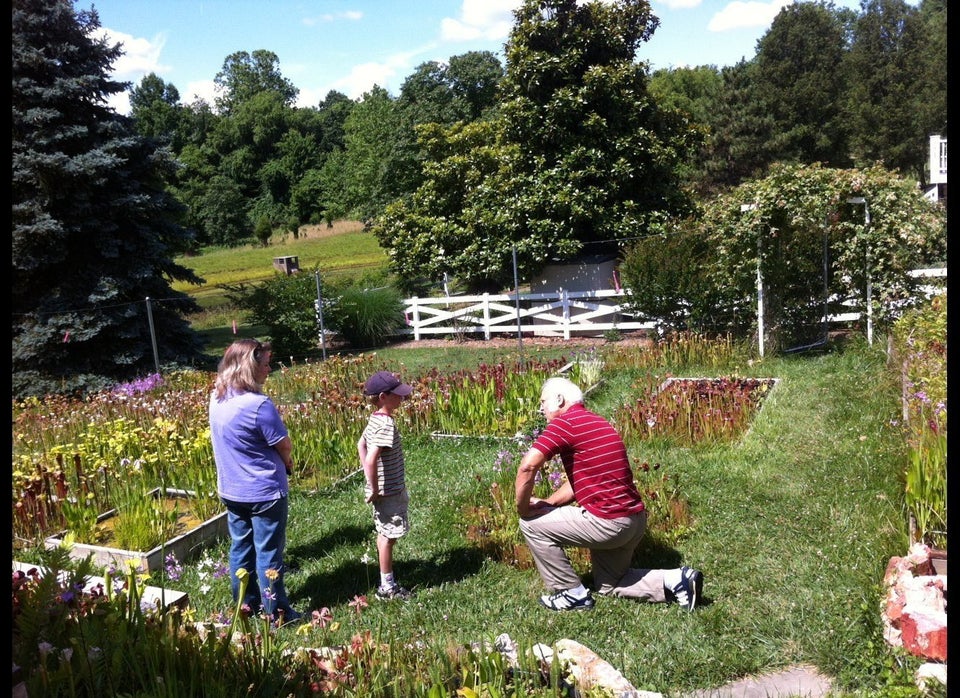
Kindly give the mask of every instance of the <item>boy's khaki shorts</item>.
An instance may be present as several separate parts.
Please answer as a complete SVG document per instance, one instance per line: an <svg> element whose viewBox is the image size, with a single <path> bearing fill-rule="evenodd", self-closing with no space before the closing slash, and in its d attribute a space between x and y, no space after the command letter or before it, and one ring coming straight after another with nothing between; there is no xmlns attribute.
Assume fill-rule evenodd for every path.
<svg viewBox="0 0 960 698"><path fill-rule="evenodd" d="M384 537L394 539L399 538L406 534L409 530L408 510L409 496L407 491L403 489L401 493L381 498L372 504L376 532Z"/></svg>

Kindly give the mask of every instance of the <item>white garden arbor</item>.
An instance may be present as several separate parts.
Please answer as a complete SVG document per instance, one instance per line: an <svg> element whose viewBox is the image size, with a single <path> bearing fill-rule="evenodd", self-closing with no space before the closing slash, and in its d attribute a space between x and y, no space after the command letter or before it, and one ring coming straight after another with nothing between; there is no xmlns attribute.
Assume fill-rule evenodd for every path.
<svg viewBox="0 0 960 698"><path fill-rule="evenodd" d="M707 210L704 220L718 255L716 270L717 281L755 299L758 354L762 357L770 348L772 335L792 312L794 319L804 312L809 318L818 306L823 338L784 351L805 350L827 342L827 320L841 312L850 319L860 319L865 325L867 341L873 343L877 318L888 322L910 298L916 298L921 281L913 270L930 265L930 257L945 249L945 212L925 199L917 186L879 167L863 170L836 170L816 166L776 168L767 179L748 182Z"/></svg>

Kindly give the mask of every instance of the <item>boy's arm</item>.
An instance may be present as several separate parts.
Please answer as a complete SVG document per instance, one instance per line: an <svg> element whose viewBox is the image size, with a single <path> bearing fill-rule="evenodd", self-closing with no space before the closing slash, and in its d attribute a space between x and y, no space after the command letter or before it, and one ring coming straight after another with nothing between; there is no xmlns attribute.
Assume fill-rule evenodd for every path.
<svg viewBox="0 0 960 698"><path fill-rule="evenodd" d="M379 446L368 446L365 440L361 438L358 444L358 452L363 470L366 484L365 488L367 502L371 502L380 497L380 489L378 479L378 471L377 464L381 449Z"/></svg>

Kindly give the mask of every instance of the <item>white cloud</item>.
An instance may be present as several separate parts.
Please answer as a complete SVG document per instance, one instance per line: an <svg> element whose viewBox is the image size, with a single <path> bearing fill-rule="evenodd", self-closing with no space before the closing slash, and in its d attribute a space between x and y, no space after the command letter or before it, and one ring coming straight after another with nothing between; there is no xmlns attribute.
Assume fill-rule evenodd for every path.
<svg viewBox="0 0 960 698"><path fill-rule="evenodd" d="M431 42L426 45L412 50L395 54L380 62L367 62L353 66L345 77L321 88L301 88L297 103L299 107L315 106L326 97L330 90L336 90L345 94L352 99L359 99L376 84L394 94L398 93L403 80L409 75L415 65L425 60L422 56L437 49L437 42ZM513 10L520 6L522 0L463 0L458 18L444 18L441 22L439 37L440 43L454 43L475 40L497 40L506 39L513 24ZM347 13L336 16L328 15L317 17L313 21L331 21L338 18L344 18ZM360 19L360 13L355 13L348 19Z"/></svg>
<svg viewBox="0 0 960 698"><path fill-rule="evenodd" d="M374 84L385 86L396 73L396 70L385 63L368 62L353 66L347 76L338 80L333 84L332 88L342 92L352 99L358 99L365 92L369 91Z"/></svg>
<svg viewBox="0 0 960 698"><path fill-rule="evenodd" d="M137 38L125 33L102 27L91 36L98 39L105 36L110 45L121 43L123 52L113 65L111 76L114 80L131 83L131 89L139 84L146 75L153 73L162 76L165 82L171 82L165 76L175 71L171 66L160 62L160 55L166 43L166 35L162 33L155 35L153 39ZM199 97L212 106L216 95L213 79L188 83L185 91L179 88L181 104L190 104ZM129 91L109 97L108 104L118 113L128 115L130 112Z"/></svg>
<svg viewBox="0 0 960 698"><path fill-rule="evenodd" d="M329 89L334 89L342 92L352 99L358 99L376 84L394 94L399 90L400 85L392 82L399 76L405 79L409 73L415 57L420 54L421 50L399 53L389 57L385 62L368 62L353 66L348 75L336 81L328 88L324 88L323 94L317 99L305 100L305 95L301 92L298 104L302 106L309 105L316 105L320 99L324 98Z"/></svg>
<svg viewBox="0 0 960 698"><path fill-rule="evenodd" d="M113 65L113 76L116 80L137 82L144 76L151 72L160 73L170 71L170 66L164 65L159 62L159 58L166 42L166 36L162 33L157 35L151 40L140 38L136 38L131 35L111 30L107 28L100 28L93 36L98 39L102 37L106 38L109 44L121 43L123 52Z"/></svg>
<svg viewBox="0 0 960 698"><path fill-rule="evenodd" d="M297 99L296 106L303 108L307 108L316 107L324 100L331 89L337 88L300 88ZM342 92L343 90L338 90Z"/></svg>
<svg viewBox="0 0 960 698"><path fill-rule="evenodd" d="M189 104L193 102L198 98L202 99L212 107L216 96L215 83L211 78L210 80L195 81L188 84L185 90L180 93L180 102L184 104Z"/></svg>
<svg viewBox="0 0 960 698"><path fill-rule="evenodd" d="M105 38L110 46L120 43L123 52L113 64L111 76L114 80L131 83L131 88L136 86L150 72L158 74L170 71L170 67L159 62L159 58L166 41L166 36L160 32L152 40L136 38L129 34L115 31L103 26L90 35L95 39ZM129 91L109 97L108 104L120 114L130 114Z"/></svg>
<svg viewBox="0 0 960 698"><path fill-rule="evenodd" d="M312 17L306 17L301 20L305 26L315 26L319 24L334 22L341 19L345 19L351 21L356 21L362 19L363 13L359 11L347 11L336 13L327 13Z"/></svg>
<svg viewBox="0 0 960 698"><path fill-rule="evenodd" d="M744 28L768 27L782 8L792 3L794 0L774 0L770 2L752 1L745 2L737 0L730 3L711 18L707 26L708 31L719 32Z"/></svg>
<svg viewBox="0 0 960 698"><path fill-rule="evenodd" d="M490 40L506 39L513 24L513 11L522 4L516 0L463 0L459 18L444 18L441 22L440 39L446 42L457 42L481 39Z"/></svg>

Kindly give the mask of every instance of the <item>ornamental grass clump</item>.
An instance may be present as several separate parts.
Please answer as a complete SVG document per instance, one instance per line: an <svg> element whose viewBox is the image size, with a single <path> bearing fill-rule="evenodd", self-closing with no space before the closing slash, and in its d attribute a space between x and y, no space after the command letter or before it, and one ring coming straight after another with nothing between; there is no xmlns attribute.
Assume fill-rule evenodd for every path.
<svg viewBox="0 0 960 698"><path fill-rule="evenodd" d="M111 547L131 551L148 551L175 537L179 531L180 510L176 500L170 508L165 506L163 498L146 493L138 493L119 506L112 519L111 536L103 540Z"/></svg>
<svg viewBox="0 0 960 698"><path fill-rule="evenodd" d="M590 347L589 349L575 352L569 370L568 378L586 392L598 385L602 375L604 362L596 347Z"/></svg>

